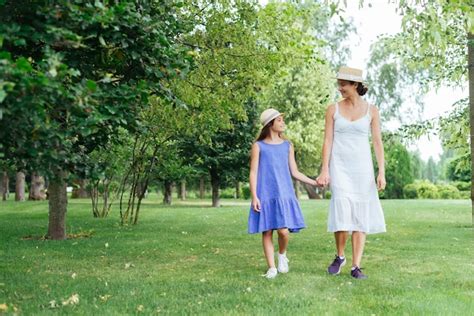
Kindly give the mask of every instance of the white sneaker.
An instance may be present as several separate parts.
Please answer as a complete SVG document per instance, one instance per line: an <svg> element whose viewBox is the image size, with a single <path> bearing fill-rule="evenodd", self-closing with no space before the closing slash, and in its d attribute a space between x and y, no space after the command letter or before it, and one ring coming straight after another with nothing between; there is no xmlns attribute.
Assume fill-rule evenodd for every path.
<svg viewBox="0 0 474 316"><path fill-rule="evenodd" d="M276 277L278 273L277 269L273 267L274 268L269 268L267 272L263 276L267 278L268 279L272 279Z"/></svg>
<svg viewBox="0 0 474 316"><path fill-rule="evenodd" d="M289 271L289 267L288 263L289 261L285 254L278 254L278 272L283 273L288 273Z"/></svg>

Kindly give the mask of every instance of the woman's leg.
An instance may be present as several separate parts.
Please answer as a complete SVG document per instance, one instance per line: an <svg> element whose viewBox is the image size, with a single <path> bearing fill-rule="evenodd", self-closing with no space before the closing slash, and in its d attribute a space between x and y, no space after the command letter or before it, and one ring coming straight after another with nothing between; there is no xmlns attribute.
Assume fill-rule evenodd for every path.
<svg viewBox="0 0 474 316"><path fill-rule="evenodd" d="M352 252L353 254L352 259L352 263L353 267L355 266L360 267L361 260L364 248L366 238L366 234L363 232L353 232L352 237Z"/></svg>
<svg viewBox="0 0 474 316"><path fill-rule="evenodd" d="M284 229L278 229L278 236L279 252L280 254L284 254L286 251L288 246L289 238L289 230L286 228L282 228Z"/></svg>
<svg viewBox="0 0 474 316"><path fill-rule="evenodd" d="M273 230L269 230L262 233L262 241L264 252L266 258L267 264L269 268L275 268L274 253L273 238L272 240L273 234Z"/></svg>
<svg viewBox="0 0 474 316"><path fill-rule="evenodd" d="M344 255L344 251L346 243L348 236L348 232L346 231L339 231L334 233L335 237L337 251L337 255L340 257L343 257Z"/></svg>
<svg viewBox="0 0 474 316"><path fill-rule="evenodd" d="M341 268L346 264L346 259L340 257L344 257L344 251L346 243L348 236L348 232L346 231L338 231L334 233L336 244L337 251L337 255L334 260L328 268L328 273L333 275L337 275L341 272Z"/></svg>

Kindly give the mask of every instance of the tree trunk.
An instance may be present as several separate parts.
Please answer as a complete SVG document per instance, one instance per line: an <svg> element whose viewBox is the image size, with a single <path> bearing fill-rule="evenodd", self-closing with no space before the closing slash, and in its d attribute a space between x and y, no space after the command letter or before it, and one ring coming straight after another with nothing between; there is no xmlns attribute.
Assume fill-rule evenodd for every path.
<svg viewBox="0 0 474 316"><path fill-rule="evenodd" d="M472 220L472 224L474 227L474 189L473 185L474 181L474 33L468 33L468 61L469 83L469 96L470 118L470 136L471 158L471 198Z"/></svg>
<svg viewBox="0 0 474 316"><path fill-rule="evenodd" d="M71 196L71 198L90 198L91 194L88 188L87 189L88 183L90 181L83 179L78 179L73 181L73 190Z"/></svg>
<svg viewBox="0 0 474 316"><path fill-rule="evenodd" d="M241 197L241 183L240 181L236 181L235 186L235 197L236 199L240 199Z"/></svg>
<svg viewBox="0 0 474 316"><path fill-rule="evenodd" d="M316 190L315 187L305 183L304 186L305 189L308 195L309 199L321 199L321 197Z"/></svg>
<svg viewBox="0 0 474 316"><path fill-rule="evenodd" d="M67 184L65 180L65 172L61 171L56 171L54 175L49 184L48 190L49 198L49 217L48 238L55 240L62 240L66 239L66 222L67 200Z"/></svg>
<svg viewBox="0 0 474 316"><path fill-rule="evenodd" d="M186 200L186 183L185 181L181 181L180 186L180 198L182 201Z"/></svg>
<svg viewBox="0 0 474 316"><path fill-rule="evenodd" d="M172 201L172 190L173 184L171 181L165 180L164 183L164 190L163 194L164 194L163 200L163 204L167 205L171 205Z"/></svg>
<svg viewBox="0 0 474 316"><path fill-rule="evenodd" d="M300 197L300 182L298 180L294 180L294 187L296 198L299 199Z"/></svg>
<svg viewBox="0 0 474 316"><path fill-rule="evenodd" d="M200 177L199 191L199 195L200 199L204 199L205 197L205 184L204 177Z"/></svg>
<svg viewBox="0 0 474 316"><path fill-rule="evenodd" d="M15 191L15 201L25 201L25 175L24 173L20 171L21 172L17 172L16 176Z"/></svg>
<svg viewBox="0 0 474 316"><path fill-rule="evenodd" d="M210 173L211 177L212 195L212 207L219 207L220 205L219 189L220 185L220 179L218 174L215 170L211 170Z"/></svg>
<svg viewBox="0 0 474 316"><path fill-rule="evenodd" d="M2 171L1 173L0 186L0 192L3 201L7 200L9 193L9 179L8 174L6 171Z"/></svg>
<svg viewBox="0 0 474 316"><path fill-rule="evenodd" d="M31 181L28 200L44 200L46 199L45 190L45 182L44 177L40 176L37 172L33 172L33 173L31 177Z"/></svg>

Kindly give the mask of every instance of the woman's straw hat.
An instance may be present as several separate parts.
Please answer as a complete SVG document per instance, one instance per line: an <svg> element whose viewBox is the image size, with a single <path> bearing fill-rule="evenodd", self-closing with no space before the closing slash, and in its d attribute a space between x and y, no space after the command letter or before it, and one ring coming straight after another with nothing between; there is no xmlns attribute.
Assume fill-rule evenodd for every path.
<svg viewBox="0 0 474 316"><path fill-rule="evenodd" d="M363 76L362 78L363 71L360 69L353 68L345 66L341 66L338 73L336 79L344 80L363 83L364 81Z"/></svg>
<svg viewBox="0 0 474 316"><path fill-rule="evenodd" d="M269 122L283 114L284 113L281 113L275 109L271 108L270 108L263 111L260 116L260 121L262 125L262 126L266 126Z"/></svg>

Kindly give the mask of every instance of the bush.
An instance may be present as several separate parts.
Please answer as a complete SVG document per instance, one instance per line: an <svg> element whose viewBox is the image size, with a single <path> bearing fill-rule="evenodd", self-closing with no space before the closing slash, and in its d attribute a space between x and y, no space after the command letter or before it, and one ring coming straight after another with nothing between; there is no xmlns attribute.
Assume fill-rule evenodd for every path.
<svg viewBox="0 0 474 316"><path fill-rule="evenodd" d="M426 199L435 199L439 198L439 194L438 189L434 184L429 181L426 180L424 181L419 182L417 190L418 196L419 198Z"/></svg>
<svg viewBox="0 0 474 316"><path fill-rule="evenodd" d="M425 199L436 199L440 197L439 190L438 192L438 187L429 181L427 179L423 181L416 181L413 183L404 186L403 190L405 198L410 199L418 199L416 198Z"/></svg>
<svg viewBox="0 0 474 316"><path fill-rule="evenodd" d="M249 185L248 183L243 185L241 191L242 189L242 197L247 200L251 198L251 194Z"/></svg>
<svg viewBox="0 0 474 316"><path fill-rule="evenodd" d="M220 197L223 198L235 198L235 188L225 188L220 191Z"/></svg>
<svg viewBox="0 0 474 316"><path fill-rule="evenodd" d="M459 199L460 197L460 192L457 187L456 187L452 185L447 184L443 185L437 185L438 190L439 194L439 197L443 199Z"/></svg>
<svg viewBox="0 0 474 316"><path fill-rule="evenodd" d="M470 191L471 189L471 183L469 182L460 181L456 181L451 183L453 185L460 191Z"/></svg>
<svg viewBox="0 0 474 316"><path fill-rule="evenodd" d="M407 199L417 199L418 197L417 189L417 185L416 183L412 183L404 186L403 190L404 196Z"/></svg>
<svg viewBox="0 0 474 316"><path fill-rule="evenodd" d="M329 190L325 192L324 197L326 199L331 199L332 193L331 195L331 190L330 192Z"/></svg>
<svg viewBox="0 0 474 316"><path fill-rule="evenodd" d="M460 199L470 199L471 197L471 192L469 191L460 191Z"/></svg>

